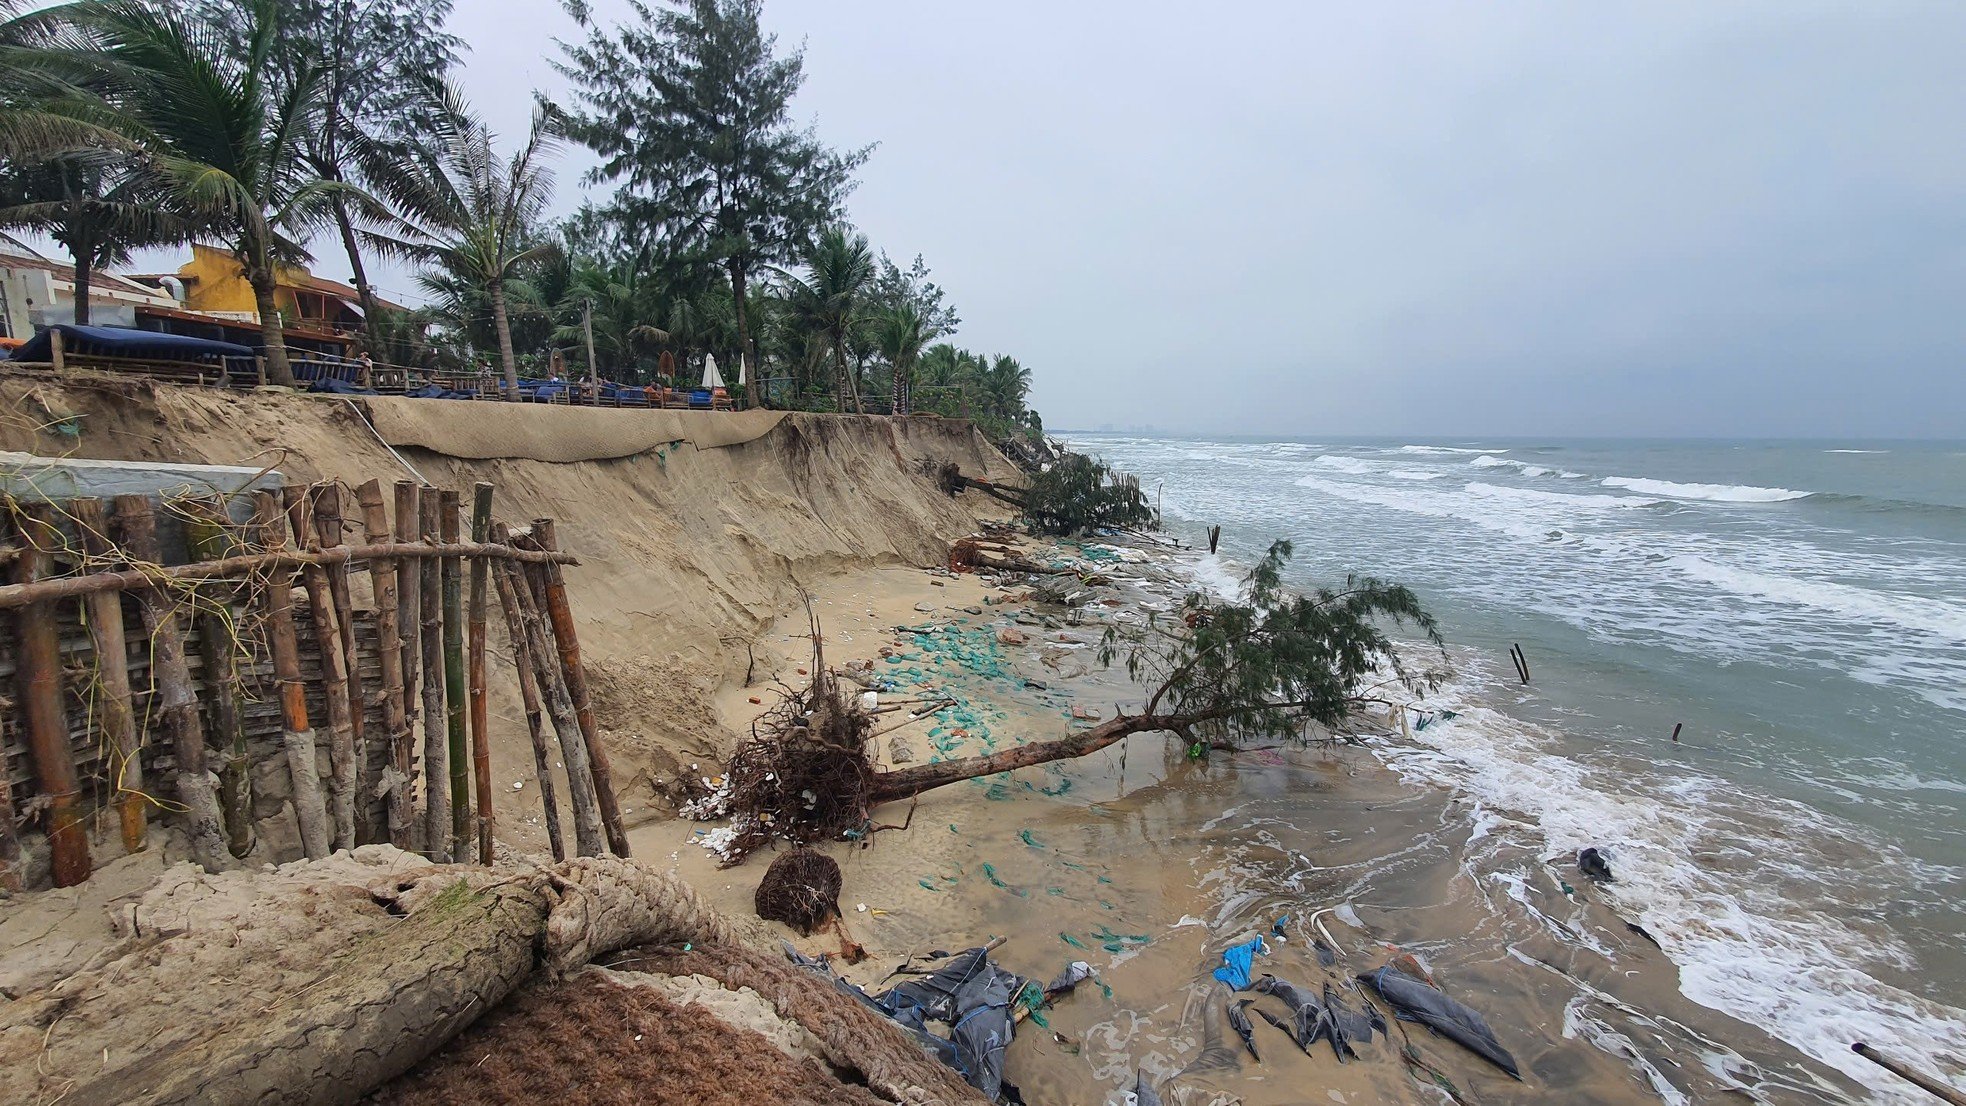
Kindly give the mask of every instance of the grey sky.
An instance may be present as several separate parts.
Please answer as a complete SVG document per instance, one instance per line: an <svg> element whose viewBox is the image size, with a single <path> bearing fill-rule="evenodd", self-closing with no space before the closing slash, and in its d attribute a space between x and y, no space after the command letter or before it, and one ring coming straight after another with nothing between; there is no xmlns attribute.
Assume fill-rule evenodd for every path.
<svg viewBox="0 0 1966 1106"><path fill-rule="evenodd" d="M965 317L959 344L1017 355L1034 373L1036 402L1053 427L1148 424L1184 431L1269 433L1966 436L1966 143L1966 6L1955 3L1248 3L1236 5L767 0L767 21L787 49L806 42L809 81L797 107L836 146L880 141L851 203L852 218L897 260L922 253ZM560 87L545 58L573 27L554 0L461 0L453 28L472 44L463 81L504 134L522 132L532 89ZM576 206L585 158L571 151L562 162L561 206Z"/></svg>

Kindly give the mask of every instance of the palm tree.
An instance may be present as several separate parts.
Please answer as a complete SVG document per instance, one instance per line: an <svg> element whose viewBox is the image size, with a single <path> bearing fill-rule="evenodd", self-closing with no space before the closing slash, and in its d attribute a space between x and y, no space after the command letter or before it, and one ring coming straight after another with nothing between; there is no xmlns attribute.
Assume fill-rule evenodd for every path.
<svg viewBox="0 0 1966 1106"><path fill-rule="evenodd" d="M1017 422L1022 414L1031 378L1029 370L1023 368L1015 358L1005 355L997 355L991 361L981 380L985 409L993 418L1007 422Z"/></svg>
<svg viewBox="0 0 1966 1106"><path fill-rule="evenodd" d="M544 163L557 150L558 140L546 112L536 108L527 140L509 160L496 153L493 132L471 111L454 84L443 87L427 162L377 177L379 190L403 212L400 237L376 236L375 241L386 250L435 266L443 276L466 288L482 291L489 303L509 397L518 395L517 361L513 346L508 288L525 267L559 249L556 243L540 236L540 225L553 196L553 175Z"/></svg>
<svg viewBox="0 0 1966 1106"><path fill-rule="evenodd" d="M916 367L921 358L924 345L933 335L918 309L911 303L904 301L894 306L877 319L875 329L875 342L880 352L890 363L893 383L892 409L894 414L908 414L912 408L912 388Z"/></svg>
<svg viewBox="0 0 1966 1106"><path fill-rule="evenodd" d="M839 402L842 410L850 397L856 411L862 410L854 369L850 365L847 348L865 324L867 301L876 277L875 260L864 233L849 235L844 227L832 227L822 232L807 259L808 273L804 279L787 274L787 288L794 325L820 341L836 358Z"/></svg>
<svg viewBox="0 0 1966 1106"><path fill-rule="evenodd" d="M222 28L195 21L176 7L122 0L100 5L75 5L73 17L99 41L103 74L113 86L107 97L122 115L121 127L149 151L165 193L186 216L228 237L256 298L268 375L276 384L294 384L275 295L277 263L307 259L301 242L331 219L331 201L337 194L370 206L368 195L343 183L322 180L306 159L303 138L320 114L321 88L318 71L305 66L277 96L267 81L281 0L246 0L244 26ZM243 52L228 41L243 35Z"/></svg>
<svg viewBox="0 0 1966 1106"><path fill-rule="evenodd" d="M191 235L187 223L168 212L162 181L145 163L122 151L76 151L37 162L11 160L0 166L0 229L41 232L67 249L73 263L75 324L90 324L90 292L95 271L124 262L138 248L180 243Z"/></svg>

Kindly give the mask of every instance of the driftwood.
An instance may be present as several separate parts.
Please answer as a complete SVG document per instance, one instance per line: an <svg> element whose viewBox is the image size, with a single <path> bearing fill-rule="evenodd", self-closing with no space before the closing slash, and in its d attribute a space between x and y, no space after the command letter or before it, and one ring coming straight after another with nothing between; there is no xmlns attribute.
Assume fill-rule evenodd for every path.
<svg viewBox="0 0 1966 1106"><path fill-rule="evenodd" d="M447 859L451 854L451 824L447 768L445 688L443 666L441 573L438 559L430 558L420 562L419 600L421 612L420 643L421 647L425 816L423 854L432 859ZM426 486L419 489L419 531L424 540L434 545L439 535L440 495L437 489Z"/></svg>
<svg viewBox="0 0 1966 1106"><path fill-rule="evenodd" d="M175 604L153 585L136 591L151 644L150 674L156 689L154 702L176 761L176 786L194 856L209 872L222 868L229 857L221 834L219 813L207 765L205 734L186 654L182 630ZM120 543L135 560L156 564L160 556L152 508L147 496L119 495L114 500Z"/></svg>
<svg viewBox="0 0 1966 1106"><path fill-rule="evenodd" d="M310 565L303 567L302 580L312 618L313 633L319 655L328 719L331 780L330 807L334 849L343 849L355 846L356 756L345 665L336 607L325 565ZM311 499L301 487L284 488L290 524L296 541L306 543L314 530L311 513Z"/></svg>
<svg viewBox="0 0 1966 1106"><path fill-rule="evenodd" d="M78 801L80 788L70 746L63 702L63 670L58 626L54 602L41 602L22 608L17 615L19 639L16 660L21 720L40 793L47 803L46 831L50 844L53 880L56 887L70 887L87 879L92 868L84 818ZM15 506L14 522L21 538L20 553L14 566L15 580L28 585L52 575L55 570L54 550L64 543L53 506L46 504Z"/></svg>
<svg viewBox="0 0 1966 1106"><path fill-rule="evenodd" d="M542 594L585 747L610 848L617 856L630 856L624 824L612 782L610 762L593 713L587 678L582 661L563 572L557 563L549 560L533 566L543 585ZM552 519L538 519L533 522L532 537L540 552L553 553L558 549L555 525Z"/></svg>
<svg viewBox="0 0 1966 1106"><path fill-rule="evenodd" d="M104 591L129 590L238 575L284 567L331 566L380 557L422 558L481 557L527 563L580 564L578 558L568 553L516 549L509 547L468 543L440 544L435 541L405 545L400 543L348 546L328 549L247 554L214 562L173 566L154 565L143 568L42 581L29 586L17 584L0 585L0 610L17 608L28 603L78 597Z"/></svg>
<svg viewBox="0 0 1966 1106"><path fill-rule="evenodd" d="M282 742L292 784L293 805L305 855L311 859L327 856L332 846L332 835L321 791L315 735L311 727L299 665L299 645L292 615L293 569L277 568L265 589L266 618L270 651L281 700L283 732ZM284 510L275 493L268 491L257 494L255 520L262 544L274 551L287 544L288 524Z"/></svg>
<svg viewBox="0 0 1966 1106"><path fill-rule="evenodd" d="M489 865L493 857L494 816L491 797L491 765L486 694L487 604L488 564L482 559L473 559L470 568L470 589L468 598L467 673L470 736L472 751L473 781L476 792L478 863ZM471 533L472 541L482 543L488 539L494 485L480 481L474 488Z"/></svg>
<svg viewBox="0 0 1966 1106"><path fill-rule="evenodd" d="M97 681L95 726L101 733L109 754L109 776L124 849L131 854L146 848L148 801L143 792L143 769L135 721L128 664L128 646L121 592L96 592L85 598L85 609L95 660ZM72 500L67 507L76 522L83 550L92 564L116 554L109 535L107 519L101 499L90 497Z"/></svg>
<svg viewBox="0 0 1966 1106"><path fill-rule="evenodd" d="M551 755L544 732L539 688L525 626L524 617L518 604L510 564L498 563L489 567L505 618L535 762L536 778L551 851L556 861L566 857L551 770ZM493 542L509 541L509 533L503 523L493 522L490 532Z"/></svg>
<svg viewBox="0 0 1966 1106"><path fill-rule="evenodd" d="M467 710L463 648L464 620L461 593L461 565L457 558L445 557L440 562L442 588L444 677L446 693L451 825L450 859L461 862L468 854L470 834L470 770L466 715ZM447 490L440 492L440 531L442 540L455 543L459 535L460 498L457 492Z"/></svg>
<svg viewBox="0 0 1966 1106"><path fill-rule="evenodd" d="M1021 745L989 754L916 765L875 775L868 786L868 806L910 797L952 783L1059 760L1084 756L1101 750L1135 733L1181 730L1193 724L1192 719L1160 715L1122 715L1090 729L1058 739Z"/></svg>
<svg viewBox="0 0 1966 1106"><path fill-rule="evenodd" d="M400 848L408 848L411 813L408 773L403 756L409 738L404 686L403 653L398 612L399 584L396 559L378 558L370 562L371 584L375 602L377 649L382 685L380 694L389 754L389 772L387 776L385 821L390 842ZM372 479L357 488L357 499L362 511L365 539L372 544L389 541L391 535L380 482Z"/></svg>
<svg viewBox="0 0 1966 1106"><path fill-rule="evenodd" d="M228 849L235 858L244 858L252 849L250 772L244 721L244 693L237 662L237 634L231 615L231 592L236 590L236 581L231 589L204 594L194 608L213 728L212 739L226 755L220 770L220 806L227 833ZM179 507L186 529L190 554L196 561L222 560L230 540L223 506L215 497L201 497L183 502Z"/></svg>

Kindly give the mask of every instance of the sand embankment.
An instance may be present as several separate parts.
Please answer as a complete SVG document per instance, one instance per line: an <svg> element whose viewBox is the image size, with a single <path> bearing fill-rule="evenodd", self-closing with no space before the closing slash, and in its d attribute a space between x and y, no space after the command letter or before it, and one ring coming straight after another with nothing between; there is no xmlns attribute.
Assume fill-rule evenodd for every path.
<svg viewBox="0 0 1966 1106"><path fill-rule="evenodd" d="M443 401L234 393L78 375L60 380L0 375L0 449L97 459L160 460L275 467L293 480L392 481L418 474L439 486L463 490L482 480L497 484L496 516L516 522L552 516L564 546L582 559L569 576L573 604L630 824L662 811L650 781L726 744L710 706L715 687L746 672L748 642L797 600L798 589L840 570L873 564L939 564L951 540L974 529L977 511L994 512L979 496L952 501L923 472L923 462L957 461L965 472L1005 477L1013 470L969 424L957 421L769 413L650 412ZM506 784L531 777L530 748L511 681L493 680L494 778ZM523 849L544 849L535 805L521 802L500 825L500 835Z"/></svg>

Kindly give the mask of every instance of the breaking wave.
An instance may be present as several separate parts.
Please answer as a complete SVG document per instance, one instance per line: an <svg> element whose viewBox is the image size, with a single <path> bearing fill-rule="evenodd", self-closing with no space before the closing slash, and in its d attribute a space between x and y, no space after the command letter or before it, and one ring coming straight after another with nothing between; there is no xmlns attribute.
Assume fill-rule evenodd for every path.
<svg viewBox="0 0 1966 1106"><path fill-rule="evenodd" d="M1788 501L1807 497L1813 493L1781 488L1677 482L1629 477L1608 477L1600 482L1604 486L1624 489L1651 495L1716 502L1743 503L1764 503Z"/></svg>

